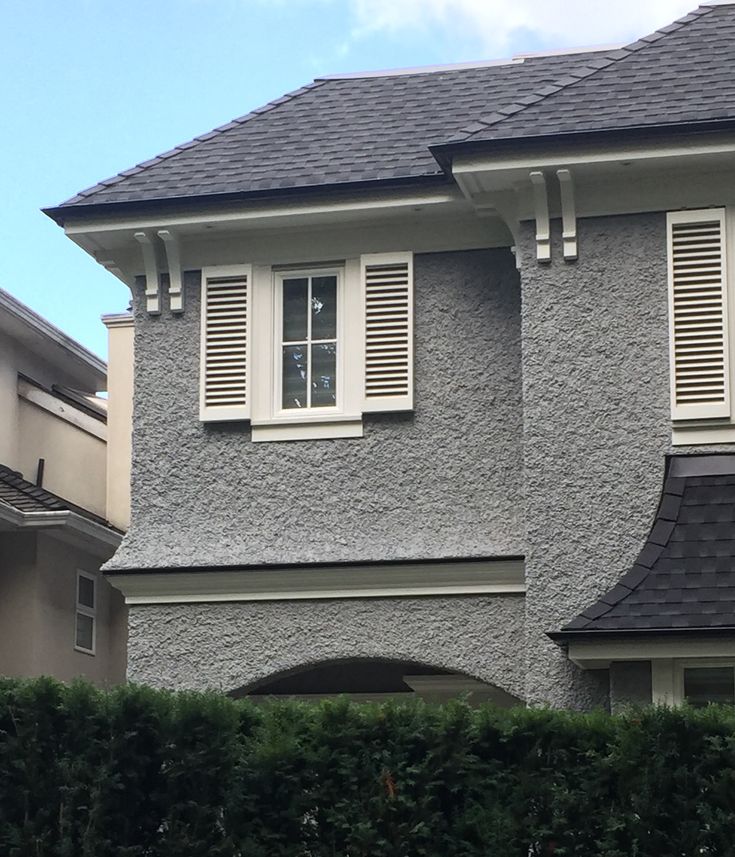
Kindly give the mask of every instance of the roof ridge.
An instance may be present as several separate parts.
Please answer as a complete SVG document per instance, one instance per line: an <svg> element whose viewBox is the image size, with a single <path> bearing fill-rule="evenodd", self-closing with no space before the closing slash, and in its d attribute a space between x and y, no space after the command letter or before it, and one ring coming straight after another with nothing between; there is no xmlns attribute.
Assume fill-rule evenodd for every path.
<svg viewBox="0 0 735 857"><path fill-rule="evenodd" d="M329 81L317 79L266 103L266 104L194 138L148 160L140 163L115 175L79 192L59 205L63 206L81 203L94 193L116 184L132 175L136 175L167 160L183 151L187 151L236 127L240 126L293 100L303 94L328 82Z"/></svg>
<svg viewBox="0 0 735 857"><path fill-rule="evenodd" d="M505 120L590 77L598 72L610 67L643 49L711 12L719 5L704 3L691 12L667 25L639 38L623 47L611 51L605 56L581 66L577 71L569 71L554 84L549 84L488 115L477 119L472 124L447 140L443 145L469 141L477 132L493 126L500 125Z"/></svg>

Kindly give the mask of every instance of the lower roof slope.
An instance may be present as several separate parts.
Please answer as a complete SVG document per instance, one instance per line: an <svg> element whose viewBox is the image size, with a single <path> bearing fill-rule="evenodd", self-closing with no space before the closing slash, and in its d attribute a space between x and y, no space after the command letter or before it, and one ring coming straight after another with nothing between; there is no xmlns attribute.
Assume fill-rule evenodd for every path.
<svg viewBox="0 0 735 857"><path fill-rule="evenodd" d="M65 511L69 511L117 532L119 532L101 517L58 496L24 479L20 473L4 465L0 465L0 506L5 505L25 514Z"/></svg>
<svg viewBox="0 0 735 857"><path fill-rule="evenodd" d="M614 632L704 630L735 629L735 454L674 456L669 458L661 500L650 534L633 567L616 586L553 637L580 636Z"/></svg>

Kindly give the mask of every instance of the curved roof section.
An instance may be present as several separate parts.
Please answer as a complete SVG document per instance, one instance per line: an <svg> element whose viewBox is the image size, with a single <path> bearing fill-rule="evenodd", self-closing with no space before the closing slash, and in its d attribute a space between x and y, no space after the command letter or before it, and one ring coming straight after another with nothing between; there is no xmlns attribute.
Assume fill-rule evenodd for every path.
<svg viewBox="0 0 735 857"><path fill-rule="evenodd" d="M652 126L709 122L735 118L735 8L731 5L702 6L690 14L638 41L618 50L557 82L555 90L541 90L535 104L510 106L502 111L483 116L450 142L478 142L552 135L611 131Z"/></svg>
<svg viewBox="0 0 735 857"><path fill-rule="evenodd" d="M468 122L549 85L575 68L588 62L596 54L578 53L533 57L522 60L419 72L321 79L198 138L87 189L61 205L65 206L134 202L222 194L257 192L348 183L438 176L443 174L428 147L458 133Z"/></svg>
<svg viewBox="0 0 735 857"><path fill-rule="evenodd" d="M619 632L735 630L735 455L727 454L670 456L659 507L648 538L634 565L610 591L557 633L550 635L555 639Z"/></svg>

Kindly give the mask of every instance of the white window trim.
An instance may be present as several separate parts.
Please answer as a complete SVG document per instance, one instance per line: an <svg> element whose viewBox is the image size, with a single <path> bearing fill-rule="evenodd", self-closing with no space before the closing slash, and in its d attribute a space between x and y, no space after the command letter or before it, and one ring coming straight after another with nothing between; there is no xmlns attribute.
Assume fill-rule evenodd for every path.
<svg viewBox="0 0 735 857"><path fill-rule="evenodd" d="M360 259L350 259L342 262L325 265L314 264L284 269L262 265L253 266L253 311L252 346L253 362L260 370L253 374L251 427L253 441L297 440L363 437L361 404L363 396L361 369L364 337L361 304ZM286 278L301 276L317 276L321 274L338 274L337 371L337 406L299 410L281 409L281 300L281 282Z"/></svg>
<svg viewBox="0 0 735 857"><path fill-rule="evenodd" d="M344 267L307 268L275 271L273 293L274 306L273 317L273 347L274 375L272 412L274 421L293 423L295 418L299 421L305 416L311 417L311 421L323 422L325 417L343 414L343 404L345 392L344 352L345 348L344 335ZM309 407L302 409L286 409L282 407L283 361L283 284L287 279L312 278L323 276L336 276L336 364L335 368L336 394L336 406ZM307 349L312 344L310 340Z"/></svg>
<svg viewBox="0 0 735 857"><path fill-rule="evenodd" d="M720 206L709 209L669 212L667 219L667 243L671 222L686 220L706 219L708 211L716 212L724 209L724 216L726 288L726 314L729 333L729 379L730 401L735 403L735 206ZM735 409L729 418L690 420L677 420L672 423L672 446L704 445L735 443ZM670 368L671 384L673 385L673 372Z"/></svg>
<svg viewBox="0 0 735 857"><path fill-rule="evenodd" d="M651 661L652 681L652 704L675 706L684 704L684 672L685 668L700 667L735 667L735 660L732 656L719 658L715 657L703 658L659 658Z"/></svg>
<svg viewBox="0 0 735 857"><path fill-rule="evenodd" d="M74 649L79 652L92 656L96 655L97 617L98 583L98 576L94 574L81 570L77 570L75 581L75 611L74 634ZM77 618L80 613L92 619L92 648L88 649L77 644ZM94 604L91 608L79 602L79 582L80 578L85 578L91 581L93 586L93 598Z"/></svg>

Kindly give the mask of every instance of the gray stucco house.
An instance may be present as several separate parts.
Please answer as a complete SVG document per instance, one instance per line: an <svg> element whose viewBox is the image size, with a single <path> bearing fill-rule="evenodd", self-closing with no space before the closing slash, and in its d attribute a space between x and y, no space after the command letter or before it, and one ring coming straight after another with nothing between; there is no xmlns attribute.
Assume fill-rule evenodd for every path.
<svg viewBox="0 0 735 857"><path fill-rule="evenodd" d="M99 184L47 212L71 238L132 288L136 324L132 525L106 571L129 605L129 678L157 685L256 693L377 695L414 692L438 699L463 690L508 703L617 707L627 702L735 699L735 6L708 5L627 47L440 68L327 77Z"/></svg>

